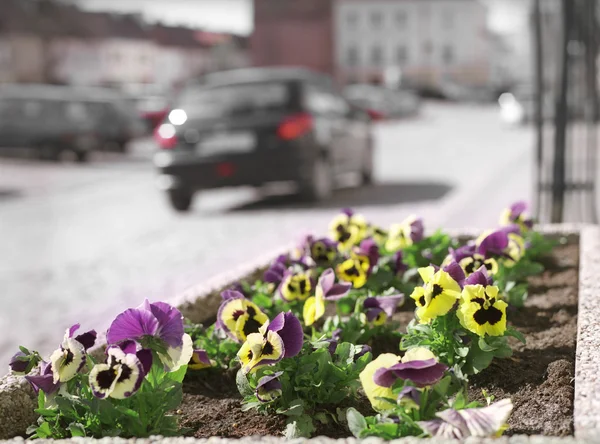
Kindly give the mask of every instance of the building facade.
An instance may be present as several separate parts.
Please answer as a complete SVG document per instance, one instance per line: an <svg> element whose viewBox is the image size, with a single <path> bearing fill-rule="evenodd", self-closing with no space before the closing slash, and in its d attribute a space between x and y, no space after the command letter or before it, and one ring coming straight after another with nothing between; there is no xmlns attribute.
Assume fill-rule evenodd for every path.
<svg viewBox="0 0 600 444"><path fill-rule="evenodd" d="M250 39L250 56L253 66L302 66L318 71L334 75L335 71L333 35L333 18L334 0L254 0L254 31Z"/></svg>
<svg viewBox="0 0 600 444"><path fill-rule="evenodd" d="M487 34L487 10L483 3L476 0L336 0L334 11L334 33L336 70L341 83L367 82L383 82L387 74L392 73L399 77L401 82L423 89L441 90L450 85L477 87L489 85L492 75L492 68L490 58L490 40Z"/></svg>

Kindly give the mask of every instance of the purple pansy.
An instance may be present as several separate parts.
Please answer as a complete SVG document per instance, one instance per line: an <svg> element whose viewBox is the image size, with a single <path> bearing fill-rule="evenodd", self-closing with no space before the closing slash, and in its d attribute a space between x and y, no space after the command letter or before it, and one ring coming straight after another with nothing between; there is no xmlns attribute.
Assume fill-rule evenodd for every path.
<svg viewBox="0 0 600 444"><path fill-rule="evenodd" d="M324 299L329 300L338 300L346 296L352 287L352 284L348 283L335 283L335 275L334 270L330 268L324 271L321 275L317 284L317 291L321 291Z"/></svg>
<svg viewBox="0 0 600 444"><path fill-rule="evenodd" d="M466 278L465 273L462 267L458 263L453 260L451 260L448 264L443 267L442 268L443 271L449 274L452 279L462 288L464 287L464 282ZM431 264L436 272L441 268L432 264Z"/></svg>
<svg viewBox="0 0 600 444"><path fill-rule="evenodd" d="M271 331L277 333L282 340L285 350L283 357L287 358L296 356L302 348L303 342L303 333L302 326L298 318L290 311L285 313L281 313L274 318L267 326L267 332Z"/></svg>
<svg viewBox="0 0 600 444"><path fill-rule="evenodd" d="M480 408L472 408L459 410L449 409L436 413L438 419L416 422L427 434L434 438L465 439L471 436L480 438L496 436L499 431L504 427L513 407L512 403L510 399L504 399L488 406Z"/></svg>
<svg viewBox="0 0 600 444"><path fill-rule="evenodd" d="M520 201L513 204L506 210L501 219L501 223L504 225L511 224L516 224L523 229L527 230L533 228L533 219L527 214L527 210L528 206L526 202Z"/></svg>
<svg viewBox="0 0 600 444"><path fill-rule="evenodd" d="M269 267L265 272L263 278L265 282L274 284L275 285L279 285L283 278L285 271L287 270L288 258L286 255L280 255L273 261Z"/></svg>
<svg viewBox="0 0 600 444"><path fill-rule="evenodd" d="M271 375L265 376L259 380L255 391L257 399L261 402L269 402L281 396L282 390L282 385L278 378L284 373L280 371Z"/></svg>
<svg viewBox="0 0 600 444"><path fill-rule="evenodd" d="M476 253L476 244L472 242L468 244L460 247L456 249L450 247L449 250L450 255L458 264L462 260L466 258L471 257Z"/></svg>
<svg viewBox="0 0 600 444"><path fill-rule="evenodd" d="M382 325L389 318L393 316L398 306L403 304L405 295L401 294L387 296L369 297L365 300L363 305L367 319L367 320L375 325Z"/></svg>
<svg viewBox="0 0 600 444"><path fill-rule="evenodd" d="M183 344L184 329L183 324L183 317L180 311L169 304L162 302L151 303L146 299L143 304L138 307L133 309L129 309L118 315L112 323L107 333L107 340L108 344L114 344L128 340L140 340L147 336L153 336L159 338L167 345L174 348L181 347Z"/></svg>
<svg viewBox="0 0 600 444"><path fill-rule="evenodd" d="M359 255L366 256L369 260L369 266L368 273L370 273L373 267L376 266L379 260L380 256L379 248L376 242L372 238L369 238L362 240L355 252Z"/></svg>
<svg viewBox="0 0 600 444"><path fill-rule="evenodd" d="M487 270L485 266L481 266L480 268L467 277L465 281L464 280L464 285L478 285L487 286L492 285L493 282L491 277L488 275Z"/></svg>
<svg viewBox="0 0 600 444"><path fill-rule="evenodd" d="M12 372L16 374L21 374L25 373L29 365L29 360L26 354L20 351L12 356L9 362L9 367Z"/></svg>
<svg viewBox="0 0 600 444"><path fill-rule="evenodd" d="M446 365L439 363L435 358L424 360L414 360L406 362L401 362L388 368L382 368L377 370L374 375L374 383L382 387L392 387L397 379L409 380L419 387L423 387L432 385L438 382L443 376L448 367Z"/></svg>
<svg viewBox="0 0 600 444"><path fill-rule="evenodd" d="M397 275L401 275L406 271L408 270L408 265L403 262L403 254L402 250L400 250L395 253L394 252L393 258L391 264L393 272Z"/></svg>
<svg viewBox="0 0 600 444"><path fill-rule="evenodd" d="M39 368L40 370L39 375L28 375L24 377L31 385L36 394L41 390L47 395L49 395L57 391L61 385L60 382L54 382L53 370L50 362L42 361Z"/></svg>
<svg viewBox="0 0 600 444"><path fill-rule="evenodd" d="M194 370L198 370L211 367L213 364L210 359L206 351L201 349L195 349L192 356L188 364L188 368Z"/></svg>

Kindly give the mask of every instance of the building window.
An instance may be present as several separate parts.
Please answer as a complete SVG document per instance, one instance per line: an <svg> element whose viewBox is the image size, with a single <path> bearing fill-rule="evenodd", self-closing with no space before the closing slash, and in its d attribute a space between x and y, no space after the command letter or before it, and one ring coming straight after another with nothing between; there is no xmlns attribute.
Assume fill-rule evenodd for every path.
<svg viewBox="0 0 600 444"><path fill-rule="evenodd" d="M373 11L371 14L371 22L372 26L377 28L382 26L383 18L382 13L379 11Z"/></svg>
<svg viewBox="0 0 600 444"><path fill-rule="evenodd" d="M398 11L396 14L396 24L397 26L402 28L406 27L408 19L407 18L407 13L404 11Z"/></svg>
<svg viewBox="0 0 600 444"><path fill-rule="evenodd" d="M396 55L397 63L401 65L406 63L408 60L408 52L406 47L402 45L397 47Z"/></svg>
<svg viewBox="0 0 600 444"><path fill-rule="evenodd" d="M454 61L454 55L453 48L449 46L445 46L442 52L442 56L444 64L449 65L453 63Z"/></svg>
<svg viewBox="0 0 600 444"><path fill-rule="evenodd" d="M383 60L383 56L382 49L380 46L373 46L371 52L371 60L372 64L377 66L382 65Z"/></svg>
<svg viewBox="0 0 600 444"><path fill-rule="evenodd" d="M358 49L356 47L352 46L347 49L347 58L346 58L348 67L349 66L357 66L359 61Z"/></svg>
<svg viewBox="0 0 600 444"><path fill-rule="evenodd" d="M349 27L352 28L356 28L358 24L358 16L356 12L349 12L347 16L347 22Z"/></svg>

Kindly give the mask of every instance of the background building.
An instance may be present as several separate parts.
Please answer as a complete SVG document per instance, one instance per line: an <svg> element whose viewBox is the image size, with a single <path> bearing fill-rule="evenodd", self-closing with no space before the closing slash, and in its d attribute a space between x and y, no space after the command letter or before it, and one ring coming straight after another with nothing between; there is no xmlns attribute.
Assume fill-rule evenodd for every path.
<svg viewBox="0 0 600 444"><path fill-rule="evenodd" d="M337 0L334 9L335 60L339 78L344 84L359 81L383 81L386 72L400 72L401 81L422 89L440 90L447 85L459 85L475 87L486 86L491 82L490 40L486 28L487 12L485 5L477 0Z"/></svg>
<svg viewBox="0 0 600 444"><path fill-rule="evenodd" d="M260 66L280 65L287 66L304 66L321 72L335 74L333 35L333 0L254 0L254 31L250 39L251 60L253 65Z"/></svg>

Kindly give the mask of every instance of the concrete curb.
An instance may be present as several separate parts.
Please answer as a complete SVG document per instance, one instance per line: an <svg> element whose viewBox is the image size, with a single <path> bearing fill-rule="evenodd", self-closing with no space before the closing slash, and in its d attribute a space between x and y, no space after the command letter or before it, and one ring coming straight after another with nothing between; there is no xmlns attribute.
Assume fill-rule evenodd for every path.
<svg viewBox="0 0 600 444"><path fill-rule="evenodd" d="M580 235L580 257L578 333L576 360L574 415L575 437L559 438L518 436L495 439L467 439L465 443L525 444L594 443L600 440L600 367L600 280L600 227L576 224L539 226L542 233L566 236ZM243 266L223 273L202 284L190 288L169 302L179 307L184 315L195 322L205 321L214 317L221 300L219 293L239 280L257 273L261 273L276 256L290 251L293 245L288 245L255 258ZM37 405L35 395L23 378L8 375L0 380L0 440L24 433L25 428L35 420L33 410ZM87 442L124 444L135 441L141 444L158 442L170 444L199 443L212 443L219 444L233 441L216 437L208 439L197 440L189 438L166 438L155 437L148 439L130 440L110 438L95 440L78 438L64 441L82 444ZM286 439L279 437L250 437L235 441L242 444L256 442L283 443ZM319 437L312 439L312 443L354 443L359 441L351 438L337 440ZM449 234L471 237L479 231L466 229ZM423 441L415 438L407 438L391 442L411 444ZM384 442L380 439L370 438L361 442L376 444ZM434 440L441 444L457 442L453 440ZM18 437L4 443L16 443L24 440ZM299 443L307 440L293 440Z"/></svg>

